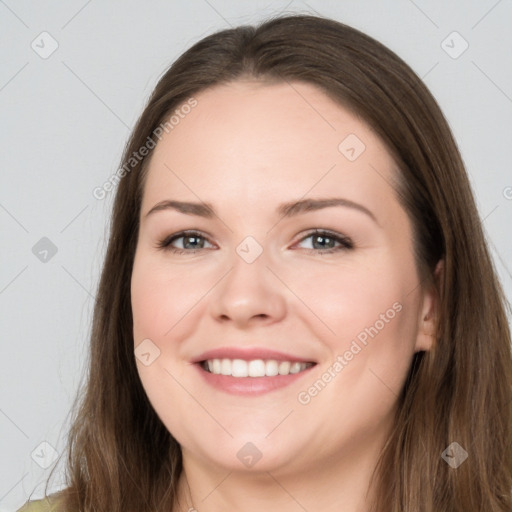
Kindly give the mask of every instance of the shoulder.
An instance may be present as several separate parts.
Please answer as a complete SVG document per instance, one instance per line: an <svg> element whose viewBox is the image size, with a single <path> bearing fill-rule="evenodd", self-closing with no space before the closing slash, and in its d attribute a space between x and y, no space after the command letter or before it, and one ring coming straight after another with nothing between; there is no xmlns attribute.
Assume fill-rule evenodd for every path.
<svg viewBox="0 0 512 512"><path fill-rule="evenodd" d="M26 503L18 510L15 512L65 512L61 507L62 500L59 500L58 493L46 497L43 499L33 501L29 501Z"/></svg>

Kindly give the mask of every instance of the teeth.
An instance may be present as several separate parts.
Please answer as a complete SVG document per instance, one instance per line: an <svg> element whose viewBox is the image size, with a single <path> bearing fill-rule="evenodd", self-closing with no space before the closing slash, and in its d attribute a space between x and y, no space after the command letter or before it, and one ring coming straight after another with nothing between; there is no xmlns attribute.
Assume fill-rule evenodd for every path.
<svg viewBox="0 0 512 512"><path fill-rule="evenodd" d="M301 370L300 363L295 362L291 364L290 373L294 374L300 372Z"/></svg>
<svg viewBox="0 0 512 512"><path fill-rule="evenodd" d="M279 364L279 374L282 375L286 375L290 373L291 363L287 361L284 361Z"/></svg>
<svg viewBox="0 0 512 512"><path fill-rule="evenodd" d="M315 363L305 363L285 361L267 360L266 361L259 359L248 361L237 359L213 359L203 362L203 368L211 373L219 375L226 375L236 377L260 377L295 374L305 370Z"/></svg>
<svg viewBox="0 0 512 512"><path fill-rule="evenodd" d="M279 374L279 365L278 361L270 360L266 362L265 373L266 376L275 376Z"/></svg>
<svg viewBox="0 0 512 512"><path fill-rule="evenodd" d="M262 360L253 360L248 363L248 375L251 377L258 377L263 376L265 375L266 365L264 361Z"/></svg>
<svg viewBox="0 0 512 512"><path fill-rule="evenodd" d="M223 375L231 375L232 373L232 365L230 360L228 359L223 359L221 362L221 369L220 373Z"/></svg>
<svg viewBox="0 0 512 512"><path fill-rule="evenodd" d="M230 364L231 368L231 375L235 377L247 377L248 375L248 365L245 361L237 359L232 361L226 360L224 360L228 362L225 364ZM223 361L223 368L225 363Z"/></svg>

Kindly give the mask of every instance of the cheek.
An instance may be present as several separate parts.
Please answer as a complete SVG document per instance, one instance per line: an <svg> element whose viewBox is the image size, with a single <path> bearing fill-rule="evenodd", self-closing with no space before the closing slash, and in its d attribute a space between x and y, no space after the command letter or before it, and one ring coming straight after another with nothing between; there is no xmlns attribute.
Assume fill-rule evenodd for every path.
<svg viewBox="0 0 512 512"><path fill-rule="evenodd" d="M146 338L154 339L156 343L172 335L172 331L179 332L187 323L182 321L205 292L204 285L200 285L200 276L196 273L187 273L186 280L182 276L182 272L163 268L151 261L146 261L142 259L135 262L131 282L131 299L134 327L134 334L135 344Z"/></svg>
<svg viewBox="0 0 512 512"><path fill-rule="evenodd" d="M172 311L172 306L173 302L170 297L171 294L163 292L167 288L164 283L157 280L150 274L143 275L135 271L132 278L131 295L135 343L140 342L140 338L160 338L172 325L173 316Z"/></svg>
<svg viewBox="0 0 512 512"><path fill-rule="evenodd" d="M405 381L414 351L417 311L417 296L410 292L414 274L400 273L397 266L388 265L385 269L377 268L360 271L330 273L330 278L318 283L320 285L314 295L323 297L311 309L335 332L321 338L329 352L328 359L313 379L305 383L298 398L304 421L312 417L328 414L333 421L321 427L323 436L337 437L337 432L353 432L355 437L389 421ZM313 300L312 290L307 300ZM306 287L301 293L307 294Z"/></svg>
<svg viewBox="0 0 512 512"><path fill-rule="evenodd" d="M411 293L417 284L414 262L407 258L381 254L372 258L372 264L352 266L338 269L328 268L317 272L313 280L302 278L294 289L315 315L309 315L317 333L321 336L329 354L326 368L333 364L339 356L344 356L343 369L337 373L339 385L345 388L376 385L382 387L379 378L394 391L399 390L404 380L413 355L417 332L418 292Z"/></svg>
<svg viewBox="0 0 512 512"><path fill-rule="evenodd" d="M412 292L417 283L414 266L403 260L394 261L384 254L372 256L372 261L363 262L357 261L349 262L345 265L319 267L315 270L303 268L293 276L287 275L288 282L293 282L293 290L311 312L315 314L319 325L323 322L324 326L329 328L334 343L341 346L375 324L379 331L395 329L403 324L404 313L396 311L407 305L412 306L416 298ZM406 309L412 313L410 306Z"/></svg>
<svg viewBox="0 0 512 512"><path fill-rule="evenodd" d="M135 262L131 281L131 299L133 318L133 328L137 370L143 387L153 408L168 430L173 433L179 442L187 442L187 424L204 421L200 410L191 407L191 400L189 395L180 383L184 383L186 367L177 363L179 347L179 339L174 343L169 343L170 338L184 335L181 331L186 322L180 322L193 303L193 297L189 299L175 290L183 290L183 280L170 278L169 273L142 259ZM145 349L139 353L149 353L151 358L149 364L137 356L139 346Z"/></svg>

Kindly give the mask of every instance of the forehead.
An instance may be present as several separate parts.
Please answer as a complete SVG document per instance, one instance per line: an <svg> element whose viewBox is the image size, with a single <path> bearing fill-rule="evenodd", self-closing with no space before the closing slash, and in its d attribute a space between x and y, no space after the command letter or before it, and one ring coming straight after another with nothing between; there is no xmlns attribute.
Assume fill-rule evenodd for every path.
<svg viewBox="0 0 512 512"><path fill-rule="evenodd" d="M387 175L392 172L393 164L391 157L378 137L363 121L331 99L321 90L313 85L299 82L270 84L262 82L245 80L219 85L201 92L194 97L197 103L158 143L152 154L145 186L144 204L162 199L162 193L170 190L195 200L203 195L242 198L249 202L255 198L270 199L274 193L281 198L284 190L292 199L303 196L313 187L315 193L332 193L332 187L342 187L348 194L378 186L381 190Z"/></svg>

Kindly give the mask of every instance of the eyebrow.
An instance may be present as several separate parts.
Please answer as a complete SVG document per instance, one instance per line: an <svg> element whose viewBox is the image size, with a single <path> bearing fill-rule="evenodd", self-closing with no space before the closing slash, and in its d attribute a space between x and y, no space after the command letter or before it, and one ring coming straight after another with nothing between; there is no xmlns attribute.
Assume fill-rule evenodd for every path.
<svg viewBox="0 0 512 512"><path fill-rule="evenodd" d="M280 217L287 218L301 214L331 207L347 207L358 210L371 218L375 223L379 224L374 214L367 208L360 204L344 198L325 198L321 199L306 199L288 202L281 205L275 210ZM186 202L174 200L165 200L158 203L149 210L144 217L146 217L157 212L171 209L184 214L202 217L210 219L217 216L214 207L209 203Z"/></svg>

